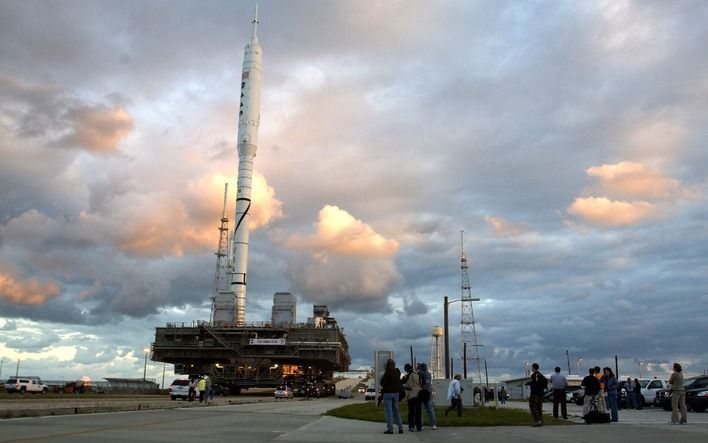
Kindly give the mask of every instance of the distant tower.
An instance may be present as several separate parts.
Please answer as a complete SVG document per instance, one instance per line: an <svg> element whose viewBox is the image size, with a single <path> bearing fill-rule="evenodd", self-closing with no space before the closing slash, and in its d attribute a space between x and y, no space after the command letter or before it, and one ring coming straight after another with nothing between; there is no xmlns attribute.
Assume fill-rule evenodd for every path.
<svg viewBox="0 0 708 443"><path fill-rule="evenodd" d="M229 265L228 260L229 235L228 220L226 213L228 190L228 183L225 184L223 205L220 228L218 228L220 233L218 247L215 253L217 257L216 262L216 267L214 276L211 311L210 324L214 324L215 314L219 308L221 310L233 310L233 306L228 276ZM225 298L227 302L225 306L217 306L217 299L221 303Z"/></svg>
<svg viewBox="0 0 708 443"><path fill-rule="evenodd" d="M230 280L230 294L218 294L214 318L215 322L232 322L239 326L245 325L245 316L249 230L253 167L253 160L256 154L258 141L258 131L260 119L260 100L262 69L261 64L262 50L257 37L258 10L256 5L252 37L245 47L240 89L240 100L237 143L239 159L235 213L235 226L232 238Z"/></svg>
<svg viewBox="0 0 708 443"><path fill-rule="evenodd" d="M478 374L478 382L482 384L481 373L481 368L478 349L480 345L478 345L476 333L474 316L468 271L467 261L464 250L464 231L461 231L461 303L462 307L461 318L461 333L462 343L461 350L466 348L467 350L472 352L472 360Z"/></svg>
<svg viewBox="0 0 708 443"><path fill-rule="evenodd" d="M439 326L433 326L432 331L431 354L430 370L432 379L438 379L442 378L441 355L440 339L443 335L443 328Z"/></svg>

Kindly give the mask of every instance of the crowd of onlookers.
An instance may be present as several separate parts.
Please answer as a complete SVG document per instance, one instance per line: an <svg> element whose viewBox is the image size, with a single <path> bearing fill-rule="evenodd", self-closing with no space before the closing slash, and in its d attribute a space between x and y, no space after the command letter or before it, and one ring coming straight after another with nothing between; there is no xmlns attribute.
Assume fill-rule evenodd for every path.
<svg viewBox="0 0 708 443"><path fill-rule="evenodd" d="M583 418L586 423L605 422L619 422L620 385L614 373L610 367L601 368L597 366L588 370L588 375L583 378L581 386L584 392L583 411ZM559 408L562 419L567 419L566 391L568 384L566 377L560 373L560 368L556 367L549 381L539 370L539 365L535 363L532 366L533 371L529 382L530 390L529 406L533 417L533 426L543 426L542 406L543 396L549 388L553 393L553 418L559 418ZM678 363L674 363L673 372L668 382L671 393L672 415L670 424L683 424L687 422L684 380L682 373L682 366ZM641 386L639 380L628 377L624 385L627 398L626 402L627 408L642 409Z"/></svg>

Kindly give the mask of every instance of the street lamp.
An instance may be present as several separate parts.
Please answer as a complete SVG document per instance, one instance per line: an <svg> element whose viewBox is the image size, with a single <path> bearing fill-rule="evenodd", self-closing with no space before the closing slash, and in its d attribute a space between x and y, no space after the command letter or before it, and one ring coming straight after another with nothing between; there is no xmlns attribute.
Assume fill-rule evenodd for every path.
<svg viewBox="0 0 708 443"><path fill-rule="evenodd" d="M580 370L580 363L582 362L583 358L581 357L579 358L577 358L576 361L577 374L580 376L581 375Z"/></svg>
<svg viewBox="0 0 708 443"><path fill-rule="evenodd" d="M150 350L149 348L145 348L144 351L145 356L144 361L144 373L143 380L146 381L146 376L147 360Z"/></svg>
<svg viewBox="0 0 708 443"><path fill-rule="evenodd" d="M638 363L639 377L641 380L642 376L642 365L646 362L642 361L639 361Z"/></svg>
<svg viewBox="0 0 708 443"><path fill-rule="evenodd" d="M445 376L447 380L451 378L450 370L449 341L448 306L453 303L461 301L480 301L480 298L471 298L459 299L448 301L448 297L446 295L444 298L444 343L445 365Z"/></svg>
<svg viewBox="0 0 708 443"><path fill-rule="evenodd" d="M618 367L618 359L623 358L627 359L633 357L627 356L623 356L615 355L615 376L618 381L620 377Z"/></svg>

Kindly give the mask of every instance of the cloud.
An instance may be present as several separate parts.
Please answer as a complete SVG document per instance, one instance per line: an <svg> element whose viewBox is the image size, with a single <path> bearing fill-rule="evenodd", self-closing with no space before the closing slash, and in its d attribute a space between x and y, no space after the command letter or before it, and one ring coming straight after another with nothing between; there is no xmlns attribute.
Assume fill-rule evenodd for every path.
<svg viewBox="0 0 708 443"><path fill-rule="evenodd" d="M27 83L13 78L0 76L0 96L7 102L0 105L0 115L4 114L13 125L16 134L22 137L46 137L50 145L81 148L91 152L111 153L116 151L119 143L132 133L134 124L132 115L122 106L89 103L69 93L59 86L39 83Z"/></svg>
<svg viewBox="0 0 708 443"><path fill-rule="evenodd" d="M485 216L484 221L493 228L496 237L502 237L517 236L525 233L528 229L525 224L513 224L500 217L489 216Z"/></svg>
<svg viewBox="0 0 708 443"><path fill-rule="evenodd" d="M598 180L597 184L585 190L585 194L601 194L602 196L577 197L567 209L567 213L576 216L593 225L600 227L613 227L628 226L645 221L662 213L667 213L669 208L676 205L681 199L698 199L701 194L684 187L680 181L665 176L662 172L641 163L623 161L618 163L591 167L586 170L587 175Z"/></svg>
<svg viewBox="0 0 708 443"><path fill-rule="evenodd" d="M320 210L318 220L315 225L315 234L310 236L293 235L286 242L286 247L300 253L288 264L288 276L293 284L305 299L328 303L360 312L381 308L387 295L402 278L392 258L398 250L398 243L394 240L386 239L361 220L357 220L347 212L335 206L327 205Z"/></svg>
<svg viewBox="0 0 708 443"><path fill-rule="evenodd" d="M64 142L71 145L77 145L90 151L108 153L116 151L119 143L133 131L133 118L124 107L110 107L103 105L94 106L83 106L71 109L67 113L67 118L71 124L71 133L64 138Z"/></svg>
<svg viewBox="0 0 708 443"><path fill-rule="evenodd" d="M253 174L252 193L252 198L253 204L251 210L250 225L250 229L256 229L264 227L283 216L282 207L282 202L275 197L275 192L274 188L268 185L265 176L255 170Z"/></svg>
<svg viewBox="0 0 708 443"><path fill-rule="evenodd" d="M403 297L404 307L404 312L408 315L412 316L419 315L423 315L428 313L428 306L419 298L415 294L411 294Z"/></svg>
<svg viewBox="0 0 708 443"><path fill-rule="evenodd" d="M377 233L368 225L360 220L356 219L346 211L334 206L327 205L320 210L317 222L315 226L316 232L313 236L306 236L294 235L287 242L287 247L292 249L305 250L320 253L330 253L338 255L370 257L392 257L397 251L399 246L396 240L386 239Z"/></svg>
<svg viewBox="0 0 708 443"><path fill-rule="evenodd" d="M218 174L209 174L193 179L187 184L183 197L173 196L166 192L157 192L140 194L134 193L115 196L115 200L111 205L116 210L110 217L120 220L120 226L115 226L114 236L121 249L134 254L144 256L157 256L167 254L181 255L216 247L219 235L215 233L223 207L223 189L226 178ZM282 217L282 203L276 198L274 189L270 187L262 174L254 173L252 196L254 200L250 228L254 230L265 226L275 219ZM226 216L229 220L231 230L234 226L232 201L235 194L234 187L230 185ZM113 224L107 217L101 216L96 222ZM95 218L93 214L84 214L89 218Z"/></svg>
<svg viewBox="0 0 708 443"><path fill-rule="evenodd" d="M42 282L35 278L31 278L21 281L19 281L12 276L4 273L0 273L0 298L1 298L13 303L28 305L34 305L41 304L59 295L61 290L58 284L53 281Z"/></svg>
<svg viewBox="0 0 708 443"><path fill-rule="evenodd" d="M643 199L666 199L670 197L679 195L681 190L681 183L677 180L667 177L659 171L640 163L624 161L615 164L606 164L587 169L588 176L597 178L603 190L608 194L619 197Z"/></svg>
<svg viewBox="0 0 708 443"><path fill-rule="evenodd" d="M628 202L611 200L605 197L589 197L587 198L576 198L575 200L567 210L569 214L581 217L586 221L594 225L604 227L617 227L631 225L656 215L656 207L650 203L642 201L638 202Z"/></svg>

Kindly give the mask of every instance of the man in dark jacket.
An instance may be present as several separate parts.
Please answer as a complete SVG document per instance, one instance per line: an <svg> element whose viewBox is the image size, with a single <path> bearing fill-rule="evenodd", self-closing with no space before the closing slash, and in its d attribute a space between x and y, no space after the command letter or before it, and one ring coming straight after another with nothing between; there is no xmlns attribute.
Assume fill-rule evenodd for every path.
<svg viewBox="0 0 708 443"><path fill-rule="evenodd" d="M539 370L539 365L533 362L532 367L531 381L526 384L530 386L529 406L534 422L533 427L543 426L542 404L545 391L547 387L547 379Z"/></svg>
<svg viewBox="0 0 708 443"><path fill-rule="evenodd" d="M595 398L600 392L600 384L599 380L595 377L595 373L594 368L589 368L589 375L586 376L581 383L581 387L583 387L585 392L584 398L583 411L583 417L585 417L588 413L591 405Z"/></svg>

